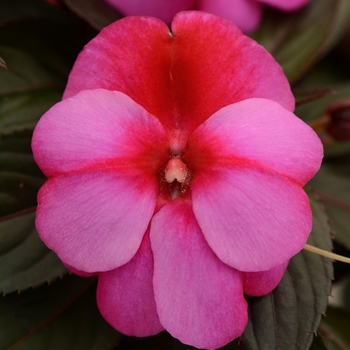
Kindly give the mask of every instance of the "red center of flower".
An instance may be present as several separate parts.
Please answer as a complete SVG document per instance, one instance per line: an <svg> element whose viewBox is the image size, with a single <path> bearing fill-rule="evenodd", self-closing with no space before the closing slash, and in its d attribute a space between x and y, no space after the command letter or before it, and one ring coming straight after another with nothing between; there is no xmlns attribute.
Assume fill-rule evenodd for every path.
<svg viewBox="0 0 350 350"><path fill-rule="evenodd" d="M174 199L184 194L186 191L190 183L191 177L190 171L186 165L182 160L179 155L171 157L168 161L165 167L162 172L160 179L160 188L166 191L166 195L170 195L171 199Z"/></svg>
<svg viewBox="0 0 350 350"><path fill-rule="evenodd" d="M175 156L170 159L167 164L165 170L165 178L168 183L171 183L176 180L181 184L185 182L187 175L188 171L186 166L180 158L179 156Z"/></svg>

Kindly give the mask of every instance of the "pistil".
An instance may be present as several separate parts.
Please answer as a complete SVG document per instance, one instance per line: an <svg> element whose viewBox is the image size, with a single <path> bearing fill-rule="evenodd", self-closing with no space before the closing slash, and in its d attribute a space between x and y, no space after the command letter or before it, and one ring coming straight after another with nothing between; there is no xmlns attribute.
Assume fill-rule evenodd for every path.
<svg viewBox="0 0 350 350"><path fill-rule="evenodd" d="M176 180L181 184L185 182L188 174L188 171L186 166L180 158L179 156L175 156L170 159L167 164L165 170L165 178L168 183L171 183Z"/></svg>

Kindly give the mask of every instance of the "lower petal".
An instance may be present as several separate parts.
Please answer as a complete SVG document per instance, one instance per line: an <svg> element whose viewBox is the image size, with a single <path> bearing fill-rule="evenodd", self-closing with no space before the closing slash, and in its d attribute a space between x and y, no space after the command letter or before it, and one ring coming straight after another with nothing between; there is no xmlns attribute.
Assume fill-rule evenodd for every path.
<svg viewBox="0 0 350 350"><path fill-rule="evenodd" d="M211 250L207 244L192 212L191 202L180 197L166 205L153 217L151 225L151 244L154 257L154 291L160 320L165 329L173 336L182 342L199 348L214 349L221 347L242 334L247 322L247 305L243 295L241 273L222 263Z"/></svg>
<svg viewBox="0 0 350 350"><path fill-rule="evenodd" d="M112 270L126 263L134 256L140 245L154 211L157 193L157 182L152 180L148 177L144 179L138 174L131 174L127 177L112 171L97 171L88 173L79 173L67 176L62 176L49 179L39 191L36 224L38 232L41 238L50 249L54 250L62 261L77 270L84 272L94 272Z"/></svg>
<svg viewBox="0 0 350 350"><path fill-rule="evenodd" d="M97 292L97 301L99 309L102 315L106 320L110 324L116 329L126 335L142 337L154 335L164 330L159 321L154 298L152 279L153 275L153 258L149 241L149 235L146 234L141 245L139 250L131 261L125 265L112 271L100 273L99 278Z"/></svg>
<svg viewBox="0 0 350 350"><path fill-rule="evenodd" d="M255 0L200 0L199 5L199 9L206 12L212 13L221 17L227 19L231 21L245 33L251 32L257 28L261 20L262 16L262 6Z"/></svg>
<svg viewBox="0 0 350 350"><path fill-rule="evenodd" d="M192 181L191 186L192 190L193 210L197 220L209 245L223 262L236 269L247 272L253 272L269 270L289 259L303 248L311 231L312 221L311 211L307 195L300 186L286 177L252 168L238 166L234 168L222 167L213 168L210 172L201 174Z"/></svg>
<svg viewBox="0 0 350 350"><path fill-rule="evenodd" d="M283 276L288 265L289 261L288 261L270 270L257 272L243 273L244 289L244 293L251 296L262 296L267 294L274 290L280 282Z"/></svg>

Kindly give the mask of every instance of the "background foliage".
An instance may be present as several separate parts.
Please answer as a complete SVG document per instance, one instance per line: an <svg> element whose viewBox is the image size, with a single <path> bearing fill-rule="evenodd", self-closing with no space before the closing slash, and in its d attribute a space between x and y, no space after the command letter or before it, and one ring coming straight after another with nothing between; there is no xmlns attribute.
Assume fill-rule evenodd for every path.
<svg viewBox="0 0 350 350"><path fill-rule="evenodd" d="M107 325L98 312L95 300L96 279L71 276L53 252L49 251L38 238L34 225L36 194L45 179L33 160L30 145L31 133L40 116L61 98L71 66L82 47L104 27L122 16L100 0L61 0L57 7L42 0L0 0L0 78L0 291L0 349L95 349L191 349L164 332L156 336L143 339L123 336ZM309 239L310 244L328 250L332 249L332 238L336 252L350 256L350 103L350 69L349 65L350 21L350 2L346 0L312 0L309 5L296 13L286 14L266 8L264 21L252 37L267 48L282 66L292 86L298 104L296 114L315 128L324 142L326 158L320 171L309 184L308 191L313 212L313 230ZM292 259L280 285L269 295L259 298L249 298L249 324L241 339L229 344L222 349L277 350L317 350L350 349L350 267L340 263L334 264L334 288L337 296L326 311L333 275L332 261L303 250ZM340 140L334 132L337 128L349 136ZM330 107L340 99L346 99L335 111Z"/></svg>

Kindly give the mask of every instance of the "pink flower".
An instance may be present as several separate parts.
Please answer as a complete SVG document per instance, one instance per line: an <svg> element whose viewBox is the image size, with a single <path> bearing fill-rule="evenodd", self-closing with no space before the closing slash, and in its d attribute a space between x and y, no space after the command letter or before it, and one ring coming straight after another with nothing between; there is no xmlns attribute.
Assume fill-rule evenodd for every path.
<svg viewBox="0 0 350 350"><path fill-rule="evenodd" d="M97 299L101 313L112 326L125 334L139 336L153 335L165 329L183 342L201 348L212 349L220 347L242 334L247 322L247 306L243 293L256 296L268 294L279 282L291 257L302 249L310 232L312 219L308 198L302 188L319 168L322 156L322 146L314 131L293 114L294 99L282 70L263 48L244 35L230 22L215 16L198 12L178 13L172 24L172 31L160 20L149 17L129 17L110 25L88 44L78 58L71 73L63 101L51 108L40 120L34 132L32 147L36 161L49 179L38 194L37 228L42 240L69 266L84 273L99 273Z"/></svg>
<svg viewBox="0 0 350 350"><path fill-rule="evenodd" d="M256 29L261 21L262 17L263 9L264 4L286 12L298 10L310 1L308 0L146 0L148 1L140 0L106 0L109 4L128 16L141 15L146 15L158 17L167 23L170 23L176 13L183 10L190 10L194 9L212 13L234 22L243 32L247 33Z"/></svg>

